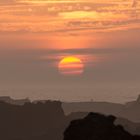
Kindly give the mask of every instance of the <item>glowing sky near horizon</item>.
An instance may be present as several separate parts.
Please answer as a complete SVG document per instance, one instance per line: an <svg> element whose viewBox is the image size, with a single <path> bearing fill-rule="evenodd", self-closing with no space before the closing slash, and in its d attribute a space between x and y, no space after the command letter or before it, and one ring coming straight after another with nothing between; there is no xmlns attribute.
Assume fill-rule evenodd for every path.
<svg viewBox="0 0 140 140"><path fill-rule="evenodd" d="M33 87L34 89L42 87L49 89L49 93L45 93L42 97L54 97L55 99L61 97L67 99L81 99L94 97L93 93L97 93L98 99L110 97L115 99L117 98L121 99L122 95L126 95L124 91L129 91L128 87L136 88L134 95L138 94L140 85L139 86L140 80L140 45L140 0L0 0L0 88L7 87L13 87L16 89L19 87ZM66 66L69 68L71 67L72 72L80 68L80 77L66 77L58 71L58 66L62 59L71 56L76 57L81 60L84 67L84 73L80 62L73 70L72 65ZM64 65L60 65L64 73L68 71ZM40 97L40 95L35 95L32 93L29 97ZM101 89L99 97L98 95L97 88ZM18 96L15 94L13 89L12 95ZM102 96L103 91L107 94ZM0 92L0 95L5 94ZM118 91L122 94L117 94Z"/></svg>

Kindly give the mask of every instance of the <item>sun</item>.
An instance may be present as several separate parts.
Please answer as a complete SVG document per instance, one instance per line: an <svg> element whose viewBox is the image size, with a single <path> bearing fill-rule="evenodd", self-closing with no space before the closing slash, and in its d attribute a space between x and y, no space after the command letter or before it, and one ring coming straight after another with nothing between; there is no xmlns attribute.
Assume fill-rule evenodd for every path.
<svg viewBox="0 0 140 140"><path fill-rule="evenodd" d="M58 67L59 71L62 75L81 75L84 71L84 65L81 59L77 57L71 56L67 56L69 57L64 57L59 63Z"/></svg>

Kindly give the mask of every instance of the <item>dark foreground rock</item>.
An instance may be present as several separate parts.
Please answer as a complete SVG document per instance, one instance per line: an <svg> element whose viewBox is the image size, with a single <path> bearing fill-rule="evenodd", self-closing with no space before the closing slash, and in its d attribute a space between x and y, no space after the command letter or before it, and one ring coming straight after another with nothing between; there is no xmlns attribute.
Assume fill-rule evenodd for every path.
<svg viewBox="0 0 140 140"><path fill-rule="evenodd" d="M63 111L61 107L61 102L53 101L47 101L43 103L40 102L36 103L26 103L22 106L18 105L12 105L7 103L1 102L0 103L0 140L62 140L63 138L63 132L65 128L66 122L66 118Z"/></svg>
<svg viewBox="0 0 140 140"><path fill-rule="evenodd" d="M64 135L64 140L140 140L140 136L132 135L126 131L125 131L121 125L115 125L114 122L117 119L113 116L106 116L99 114L95 113L91 113L83 119L76 120L71 122L70 126L65 130Z"/></svg>

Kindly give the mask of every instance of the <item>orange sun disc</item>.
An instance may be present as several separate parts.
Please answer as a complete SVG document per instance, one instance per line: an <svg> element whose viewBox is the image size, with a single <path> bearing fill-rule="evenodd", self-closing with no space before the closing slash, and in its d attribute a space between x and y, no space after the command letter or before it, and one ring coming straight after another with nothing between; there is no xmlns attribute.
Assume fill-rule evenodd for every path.
<svg viewBox="0 0 140 140"><path fill-rule="evenodd" d="M59 72L64 75L79 75L83 73L84 69L84 65L82 61L78 58L77 57L69 56L70 57L66 57L62 59L59 63L58 68L59 68Z"/></svg>

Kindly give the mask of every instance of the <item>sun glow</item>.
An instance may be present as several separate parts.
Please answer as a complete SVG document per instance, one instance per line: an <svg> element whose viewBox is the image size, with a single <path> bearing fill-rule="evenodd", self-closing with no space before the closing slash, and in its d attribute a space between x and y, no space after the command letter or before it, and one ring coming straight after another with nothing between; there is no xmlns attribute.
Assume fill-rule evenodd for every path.
<svg viewBox="0 0 140 140"><path fill-rule="evenodd" d="M83 18L89 18L90 19L94 17L95 18L99 17L98 16L98 13L96 12L82 11L75 11L71 12L65 12L58 14L64 18L68 19L72 19Z"/></svg>
<svg viewBox="0 0 140 140"><path fill-rule="evenodd" d="M70 57L66 57L62 59L59 63L58 68L59 68L59 72L64 75L81 75L84 71L84 65L82 61L78 58L77 57L69 56Z"/></svg>

